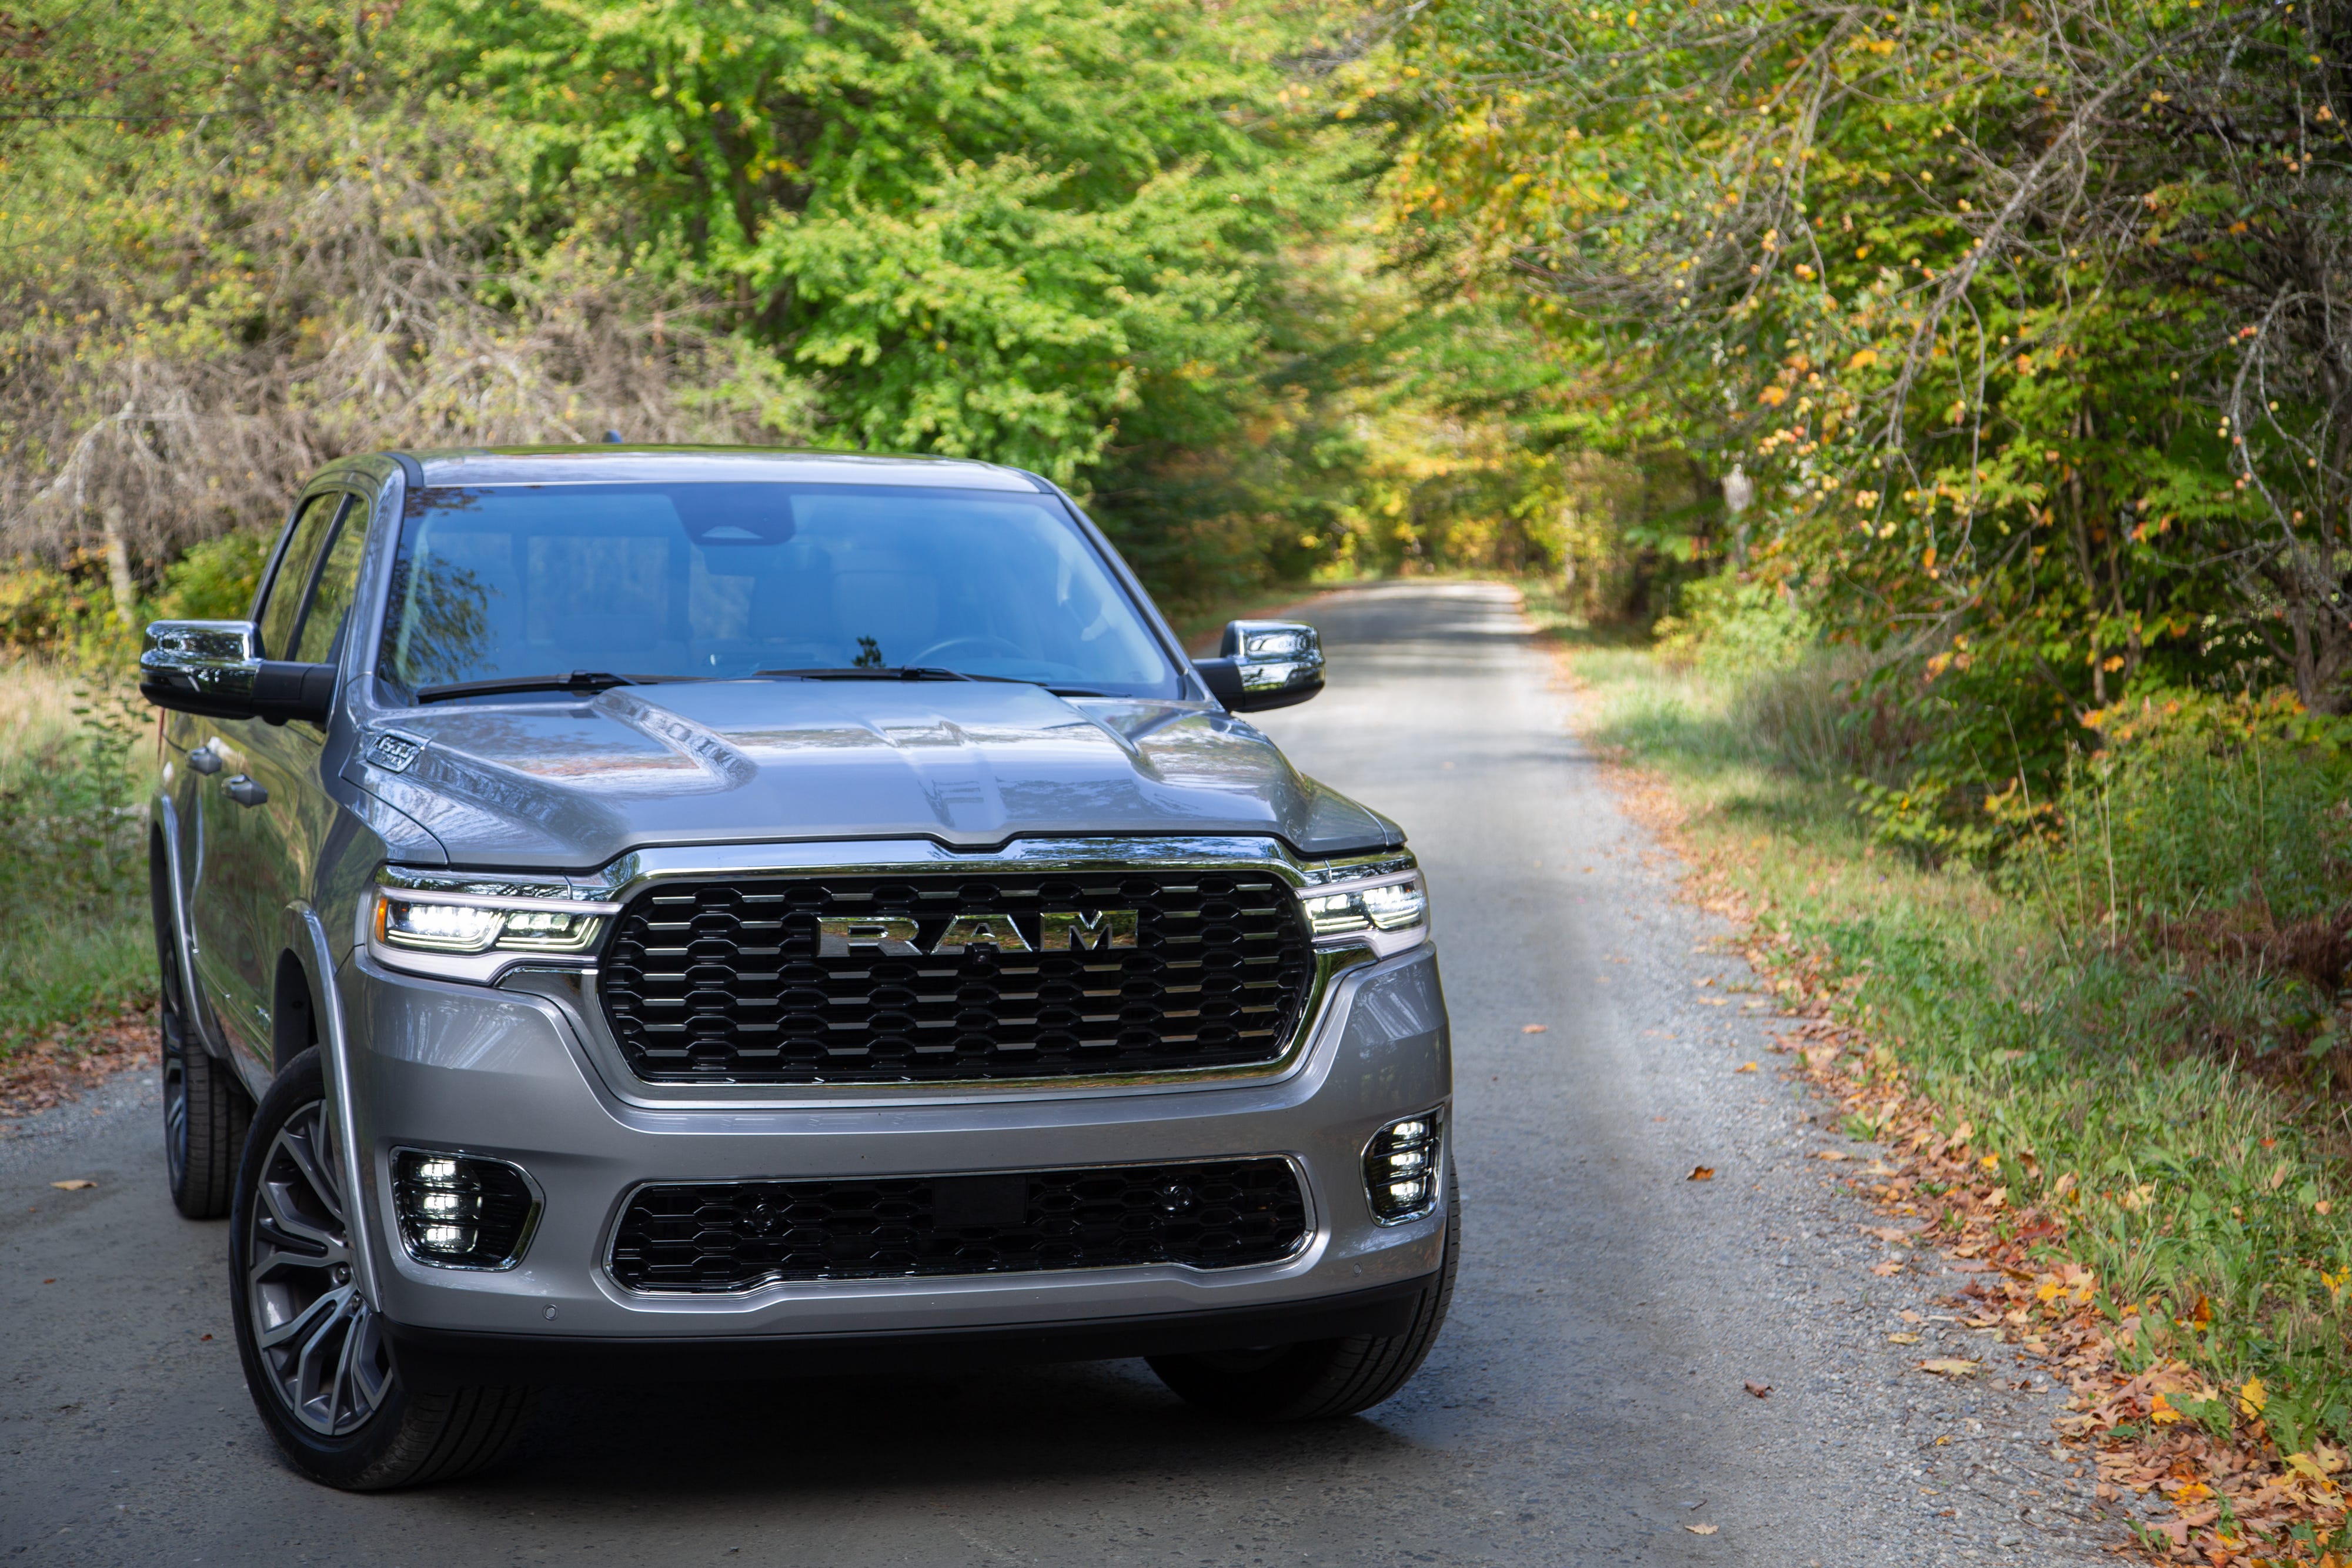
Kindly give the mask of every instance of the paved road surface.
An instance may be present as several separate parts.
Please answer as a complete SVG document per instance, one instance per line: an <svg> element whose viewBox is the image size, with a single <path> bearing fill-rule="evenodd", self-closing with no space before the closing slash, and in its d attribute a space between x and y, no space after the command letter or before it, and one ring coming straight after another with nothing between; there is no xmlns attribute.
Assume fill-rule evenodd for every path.
<svg viewBox="0 0 2352 1568"><path fill-rule="evenodd" d="M1302 1429L1229 1427L1181 1407L1136 1363L898 1381L866 1380L551 1395L522 1453L497 1474L428 1492L356 1498L313 1488L279 1464L247 1405L225 1308L224 1226L179 1220L166 1201L152 1082L135 1078L0 1138L0 1551L10 1563L698 1563L1148 1565L2015 1563L2084 1561L2109 1534L2045 1451L2056 1397L1992 1375L1957 1390L1909 1370L1917 1356L1973 1341L1933 1321L1926 1347L1887 1345L1896 1312L1957 1283L1873 1278L1876 1248L1807 1153L1834 1140L1769 1072L1732 1076L1763 1040L1762 1023L1695 982L1745 971L1707 948L1713 927L1670 898L1669 867L1618 812L1588 756L1568 735L1556 672L1500 588L1398 585L1334 596L1311 611L1331 645L1331 690L1264 724L1303 767L1405 822L1431 875L1456 1040L1466 1255L1453 1321L1417 1381L1368 1417ZM47 1183L79 1176L99 1186L69 1194Z"/></svg>

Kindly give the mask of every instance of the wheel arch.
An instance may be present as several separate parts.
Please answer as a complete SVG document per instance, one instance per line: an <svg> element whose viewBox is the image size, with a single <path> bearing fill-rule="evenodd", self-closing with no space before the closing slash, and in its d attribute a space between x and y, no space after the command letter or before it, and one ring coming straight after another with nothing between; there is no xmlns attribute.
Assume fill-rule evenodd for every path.
<svg viewBox="0 0 2352 1568"><path fill-rule="evenodd" d="M280 951L273 982L271 1013L271 1062L273 1076L283 1072L289 1062L319 1041L317 989L301 957L291 948Z"/></svg>
<svg viewBox="0 0 2352 1568"><path fill-rule="evenodd" d="M364 1154L365 1127L353 1100L352 1067L328 936L318 911L308 901L295 900L284 906L281 946L273 979L272 1048L275 1071L281 1071L305 1051L316 1047L325 1077L328 1105L345 1134L339 1141L346 1192L352 1196L347 1208L355 1263L370 1301L381 1301L373 1242L376 1225L373 1161Z"/></svg>
<svg viewBox="0 0 2352 1568"><path fill-rule="evenodd" d="M230 1061L230 1055L213 1021L197 977L176 807L168 794L157 793L151 804L149 842L150 908L160 967L167 940L178 967L190 1028L201 1048L215 1058Z"/></svg>

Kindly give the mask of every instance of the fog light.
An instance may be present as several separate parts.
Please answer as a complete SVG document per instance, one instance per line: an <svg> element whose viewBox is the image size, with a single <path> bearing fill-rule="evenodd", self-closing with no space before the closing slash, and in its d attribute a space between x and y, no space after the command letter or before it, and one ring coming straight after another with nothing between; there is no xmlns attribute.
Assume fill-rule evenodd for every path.
<svg viewBox="0 0 2352 1568"><path fill-rule="evenodd" d="M1394 1224L1423 1217L1433 1210L1437 1194L1435 1159L1441 1134L1440 1113L1435 1111L1393 1122L1378 1132L1364 1150L1364 1177L1368 1200L1374 1218L1381 1224Z"/></svg>
<svg viewBox="0 0 2352 1568"><path fill-rule="evenodd" d="M446 1267L495 1270L509 1267L520 1257L541 1206L536 1190L520 1168L501 1160L404 1149L395 1151L393 1158L394 1207L404 1248L416 1261Z"/></svg>

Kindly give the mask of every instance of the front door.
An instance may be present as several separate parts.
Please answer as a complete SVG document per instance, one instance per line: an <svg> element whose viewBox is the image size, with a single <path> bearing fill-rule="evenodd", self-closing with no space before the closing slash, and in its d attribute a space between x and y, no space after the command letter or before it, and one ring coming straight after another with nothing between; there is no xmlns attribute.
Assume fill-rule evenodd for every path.
<svg viewBox="0 0 2352 1568"><path fill-rule="evenodd" d="M328 737L325 727L297 720L276 726L256 722L249 728L247 761L249 777L268 797L247 816L253 928L259 942L265 1001L274 1006L278 967L289 941L289 905L311 898L320 852L333 826L338 806L325 786L321 762ZM307 594L293 621L284 657L301 664L326 664L342 669L361 562L369 534L371 505L356 496L344 503L319 553Z"/></svg>
<svg viewBox="0 0 2352 1568"><path fill-rule="evenodd" d="M272 1064L270 1016L280 924L275 917L278 829L297 791L288 786L287 731L310 727L254 720L209 720L205 749L218 767L201 768L196 791L204 847L192 904L198 976L230 1044L268 1071ZM262 658L293 658L300 616L321 558L349 498L338 489L308 497L292 523L257 609ZM259 916L264 906L274 912L265 925Z"/></svg>

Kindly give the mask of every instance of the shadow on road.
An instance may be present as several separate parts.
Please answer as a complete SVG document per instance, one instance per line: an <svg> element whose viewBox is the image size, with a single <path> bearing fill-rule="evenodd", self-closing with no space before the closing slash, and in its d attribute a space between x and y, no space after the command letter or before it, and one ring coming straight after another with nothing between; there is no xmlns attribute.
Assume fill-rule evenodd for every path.
<svg viewBox="0 0 2352 1568"><path fill-rule="evenodd" d="M1363 1463L1418 1454L1420 1447L1367 1418L1276 1428L1224 1420L1189 1409L1131 1363L1015 1369L959 1377L866 1377L551 1390L542 1399L525 1445L513 1460L476 1486L438 1489L435 1496L451 1502L470 1492L508 1510L523 1490L549 1499L626 1503L627 1494L777 1497L798 1491L832 1495L870 1488L946 1490L1005 1483L1157 1481L1175 1473L1205 1481L1255 1475L1310 1452L1328 1461Z"/></svg>

